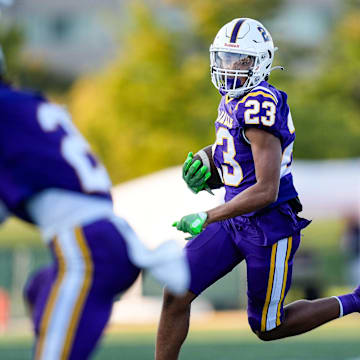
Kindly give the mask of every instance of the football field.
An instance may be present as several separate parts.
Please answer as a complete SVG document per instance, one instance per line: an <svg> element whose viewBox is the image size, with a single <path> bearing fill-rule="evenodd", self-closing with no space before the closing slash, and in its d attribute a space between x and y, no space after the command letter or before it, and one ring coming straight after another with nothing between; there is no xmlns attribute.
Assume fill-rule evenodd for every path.
<svg viewBox="0 0 360 360"><path fill-rule="evenodd" d="M180 360L231 360L235 359L252 360L272 359L285 360L360 360L360 318L357 314L340 320L308 334L275 342L265 343L258 340L251 333L247 326L244 314L231 313L217 314L208 319L193 322L190 334L180 356ZM156 324L149 325L133 325L110 327L101 345L93 359L98 360L118 359L129 360L153 359ZM20 336L16 335L6 336L2 335L0 342L0 360L22 360L31 359L31 338L27 335Z"/></svg>

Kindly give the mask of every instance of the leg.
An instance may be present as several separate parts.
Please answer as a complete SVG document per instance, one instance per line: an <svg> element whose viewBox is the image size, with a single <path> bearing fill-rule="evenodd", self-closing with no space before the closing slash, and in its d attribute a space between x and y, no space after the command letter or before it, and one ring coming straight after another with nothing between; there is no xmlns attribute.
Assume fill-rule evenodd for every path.
<svg viewBox="0 0 360 360"><path fill-rule="evenodd" d="M338 317L342 312L346 314L354 311L360 311L360 289L358 288L354 293L336 298L327 298L310 301L306 300L297 301L283 308L283 303L291 284L293 258L299 244L299 233L292 237L281 240L271 247L261 247L254 249L248 246L246 259L248 267L249 301L248 312L250 325L259 338L266 341L274 340L303 333L311 330Z"/></svg>
<svg viewBox="0 0 360 360"><path fill-rule="evenodd" d="M290 304L284 308L284 320L279 326L274 329L267 332L257 332L258 337L262 340L267 341L279 339L304 333L339 317L340 310L339 301L335 298L324 298L310 301L308 300L300 300Z"/></svg>
<svg viewBox="0 0 360 360"><path fill-rule="evenodd" d="M37 324L37 337L35 353L35 359L67 359L71 360L88 359L98 342L110 315L114 296L118 293L128 288L135 280L138 275L139 271L129 260L125 243L118 231L109 221L99 221L81 228L63 231L52 243L52 247L56 266L56 271L50 292L44 300L40 318Z"/></svg>
<svg viewBox="0 0 360 360"><path fill-rule="evenodd" d="M189 329L190 311L190 305L193 299L195 299L196 295L189 291L187 294L181 297L176 297L167 291L164 291L163 305L161 314L156 343L156 359L160 360L167 359L177 359L182 345L185 340Z"/></svg>
<svg viewBox="0 0 360 360"><path fill-rule="evenodd" d="M48 265L39 269L34 273L30 275L24 287L23 291L23 295L25 306L34 324L36 323L35 316L36 314L34 310L36 307L37 302L42 296L42 292L46 298L48 292L51 285L52 279L55 273L55 269L53 265Z"/></svg>
<svg viewBox="0 0 360 360"><path fill-rule="evenodd" d="M244 241L241 245L245 254L247 266L248 294L248 318L250 326L255 333L267 332L279 326L284 319L283 307L283 303L291 284L293 258L300 242L300 235L299 233L291 237L280 240L272 246L258 246Z"/></svg>
<svg viewBox="0 0 360 360"><path fill-rule="evenodd" d="M305 300L300 300L287 305L284 309L285 315L284 320L280 326L268 332L258 333L259 338L265 341L274 340L305 333L328 322L348 314L355 312L360 312L360 286L353 291L355 292L342 296L319 299L311 301Z"/></svg>
<svg viewBox="0 0 360 360"><path fill-rule="evenodd" d="M184 297L176 297L165 291L161 316L157 335L156 350L156 360L174 360L178 359L180 349L187 335L189 327L190 309L190 305L193 299L209 286L234 268L243 258L233 241L230 235L223 227L220 222L209 225L200 235L188 242L185 251L190 267L191 277L190 290Z"/></svg>

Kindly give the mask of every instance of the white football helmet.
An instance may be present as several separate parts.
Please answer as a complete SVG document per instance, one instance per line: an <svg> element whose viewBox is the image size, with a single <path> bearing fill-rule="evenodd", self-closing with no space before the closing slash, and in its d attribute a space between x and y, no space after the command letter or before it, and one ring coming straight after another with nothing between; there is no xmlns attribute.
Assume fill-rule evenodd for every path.
<svg viewBox="0 0 360 360"><path fill-rule="evenodd" d="M274 46L271 35L261 23L255 20L248 18L237 18L222 27L218 33L210 47L210 58L211 76L212 82L216 88L221 90L226 93L231 97L239 97L252 89L269 76L271 70L276 69L271 67L276 49Z"/></svg>
<svg viewBox="0 0 360 360"><path fill-rule="evenodd" d="M0 75L3 75L5 73L6 67L5 60L1 46L0 47Z"/></svg>

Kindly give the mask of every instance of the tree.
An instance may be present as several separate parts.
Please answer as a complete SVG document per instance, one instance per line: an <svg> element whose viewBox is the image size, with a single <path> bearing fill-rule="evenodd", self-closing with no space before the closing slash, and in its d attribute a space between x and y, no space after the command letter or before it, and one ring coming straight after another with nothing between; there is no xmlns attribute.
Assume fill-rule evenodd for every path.
<svg viewBox="0 0 360 360"><path fill-rule="evenodd" d="M5 23L5 24L0 25L0 43L3 50L5 61L6 77L12 82L24 88L40 89L44 92L58 95L64 93L64 91L68 90L73 80L71 77L51 71L44 63L29 61L29 59L22 56L22 51L25 41L24 30L18 25Z"/></svg>
<svg viewBox="0 0 360 360"><path fill-rule="evenodd" d="M212 104L215 95L208 83L208 61L195 54L183 55L177 47L176 34L170 33L156 24L150 10L137 4L132 9L136 24L126 37L119 56L109 67L99 74L79 80L72 90L71 108L76 122L105 162L115 182L121 181L182 162L189 150L196 150L210 142L213 134L211 124L216 117L216 103Z"/></svg>
<svg viewBox="0 0 360 360"><path fill-rule="evenodd" d="M163 2L176 5L182 8L189 14L194 23L194 32L201 37L205 45L211 42L221 26L222 26L234 18L247 17L257 19L261 21L271 18L279 8L283 2L282 0L269 1L265 0L224 0L220 1L208 0L163 0Z"/></svg>
<svg viewBox="0 0 360 360"><path fill-rule="evenodd" d="M330 45L325 61L319 74L310 78L298 79L289 84L289 94L292 101L293 116L296 122L297 134L301 135L296 140L296 158L327 158L360 157L360 99L359 95L360 71L359 61L360 55L360 25L358 21L360 11L350 10L339 22L329 40Z"/></svg>
<svg viewBox="0 0 360 360"><path fill-rule="evenodd" d="M212 37L223 23L233 17L233 12L244 13L241 8L253 13L258 6L269 9L266 1L256 1L250 6L244 1L228 0L225 5L219 6L218 2L213 2L216 12L211 7L209 1L184 2L186 12L190 11L197 22L200 33L193 31L176 33L162 27L157 23L156 18L144 4L137 2L131 8L133 23L123 39L118 57L109 67L99 74L81 79L75 85L71 94L71 108L76 122L104 161L109 170L114 182L122 181L166 167L182 163L188 151L196 151L214 141L213 123L217 116L218 92L211 86L209 70L209 54L207 48L210 42L203 37ZM205 17L199 16L206 11L205 5L209 7L209 14Z"/></svg>
<svg viewBox="0 0 360 360"><path fill-rule="evenodd" d="M6 26L2 23L0 26L0 42L5 58L6 70L10 78L14 77L18 74L21 64L19 59L19 55L21 48L23 44L23 34L20 28L16 26Z"/></svg>

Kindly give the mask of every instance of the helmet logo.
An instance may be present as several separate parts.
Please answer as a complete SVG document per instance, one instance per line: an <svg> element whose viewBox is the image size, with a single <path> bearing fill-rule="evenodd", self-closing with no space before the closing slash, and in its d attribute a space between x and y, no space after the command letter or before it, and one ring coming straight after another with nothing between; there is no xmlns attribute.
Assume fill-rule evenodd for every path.
<svg viewBox="0 0 360 360"><path fill-rule="evenodd" d="M241 45L230 43L225 43L224 46L229 47L235 48L239 48L240 46Z"/></svg>
<svg viewBox="0 0 360 360"><path fill-rule="evenodd" d="M270 41L270 38L265 29L259 26L257 28L260 33L262 36L265 42L268 41Z"/></svg>

